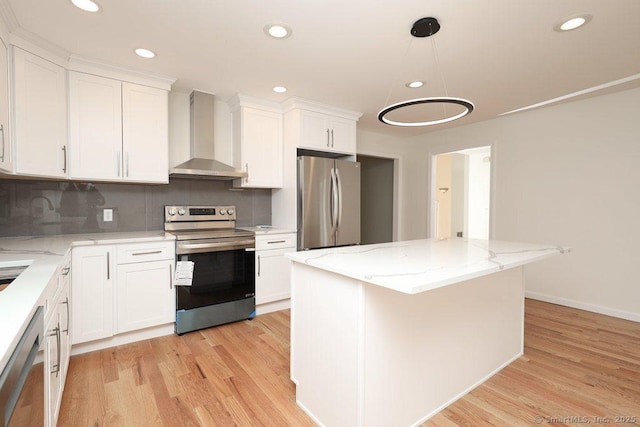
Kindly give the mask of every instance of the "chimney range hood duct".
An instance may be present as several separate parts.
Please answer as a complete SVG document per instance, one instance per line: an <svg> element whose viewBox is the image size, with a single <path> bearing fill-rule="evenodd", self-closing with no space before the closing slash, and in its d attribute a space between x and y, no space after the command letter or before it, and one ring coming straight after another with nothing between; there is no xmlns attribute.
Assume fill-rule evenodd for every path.
<svg viewBox="0 0 640 427"><path fill-rule="evenodd" d="M213 159L214 155L214 96L203 92L193 91L190 96L190 160L180 164L170 170L170 177L183 178L193 178L223 180L230 180L247 177L247 172L235 168Z"/></svg>

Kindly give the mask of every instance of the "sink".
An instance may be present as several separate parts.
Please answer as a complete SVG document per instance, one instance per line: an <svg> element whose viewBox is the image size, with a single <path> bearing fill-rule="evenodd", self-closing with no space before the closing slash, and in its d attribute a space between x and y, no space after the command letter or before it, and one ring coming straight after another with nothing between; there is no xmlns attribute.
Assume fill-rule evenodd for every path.
<svg viewBox="0 0 640 427"><path fill-rule="evenodd" d="M8 287L28 266L12 266L10 267L4 267L0 268L0 291L2 291Z"/></svg>

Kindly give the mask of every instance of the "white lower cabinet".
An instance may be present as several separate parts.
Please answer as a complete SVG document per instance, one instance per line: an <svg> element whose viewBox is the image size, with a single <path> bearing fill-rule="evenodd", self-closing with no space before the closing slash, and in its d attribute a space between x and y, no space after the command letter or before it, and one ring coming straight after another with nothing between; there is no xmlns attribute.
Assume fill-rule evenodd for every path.
<svg viewBox="0 0 640 427"><path fill-rule="evenodd" d="M174 322L175 316L175 290L172 284L172 275L175 253L173 241L164 241L104 246L99 245L73 248L73 345L110 337L123 333Z"/></svg>
<svg viewBox="0 0 640 427"><path fill-rule="evenodd" d="M255 235L256 245L256 304L258 305L282 300L289 299L291 294L290 283L290 262L283 254L296 251L296 233L282 233L284 234L260 235Z"/></svg>
<svg viewBox="0 0 640 427"><path fill-rule="evenodd" d="M70 337L70 282L69 278L70 272L70 259L68 258L57 275L53 280L58 282L50 285L55 287L53 298L49 300L47 309L44 347L45 393L46 426L55 426L57 422L69 363L71 342Z"/></svg>
<svg viewBox="0 0 640 427"><path fill-rule="evenodd" d="M115 246L80 246L72 249L72 315L72 345L109 337L113 335L113 298L115 257L114 256Z"/></svg>
<svg viewBox="0 0 640 427"><path fill-rule="evenodd" d="M175 292L172 285L172 279L173 259L166 260L117 265L117 334L173 322L175 318Z"/></svg>

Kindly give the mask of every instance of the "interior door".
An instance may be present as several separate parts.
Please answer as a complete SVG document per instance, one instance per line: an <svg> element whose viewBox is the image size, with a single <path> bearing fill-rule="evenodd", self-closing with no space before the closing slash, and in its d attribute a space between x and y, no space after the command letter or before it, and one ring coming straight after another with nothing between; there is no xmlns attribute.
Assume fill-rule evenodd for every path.
<svg viewBox="0 0 640 427"><path fill-rule="evenodd" d="M360 198L361 188L360 163L342 160L336 160L337 179L339 190L338 227L336 235L336 245L340 246L360 243Z"/></svg>
<svg viewBox="0 0 640 427"><path fill-rule="evenodd" d="M332 210L333 206L332 199L332 183L331 172L334 166L334 159L305 156L299 156L298 161L298 184L300 193L298 211L298 239L299 249L307 249L333 246L335 242L332 226Z"/></svg>

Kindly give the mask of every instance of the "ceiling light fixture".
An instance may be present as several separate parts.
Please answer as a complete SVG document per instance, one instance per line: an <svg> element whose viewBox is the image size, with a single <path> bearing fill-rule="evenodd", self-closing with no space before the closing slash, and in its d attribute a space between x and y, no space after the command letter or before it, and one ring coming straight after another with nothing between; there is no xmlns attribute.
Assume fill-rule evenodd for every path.
<svg viewBox="0 0 640 427"><path fill-rule="evenodd" d="M97 3L91 0L71 0L72 4L77 7L85 11L90 12L98 12L102 9L101 8Z"/></svg>
<svg viewBox="0 0 640 427"><path fill-rule="evenodd" d="M156 56L155 52L152 51L144 48L137 48L133 51L140 57L148 59L155 58Z"/></svg>
<svg viewBox="0 0 640 427"><path fill-rule="evenodd" d="M573 15L564 19L554 26L554 30L560 32L565 32L573 30L581 27L591 21L593 15L585 14L581 14L577 15Z"/></svg>
<svg viewBox="0 0 640 427"><path fill-rule="evenodd" d="M264 32L271 37L278 39L282 39L287 38L291 36L292 32L291 28L286 25L282 24L270 24L264 27Z"/></svg>
<svg viewBox="0 0 640 427"><path fill-rule="evenodd" d="M277 93L285 93L287 90L287 88L282 86L274 86L272 90Z"/></svg>
<svg viewBox="0 0 640 427"><path fill-rule="evenodd" d="M419 88L423 86L425 82L421 81L413 81L408 83L404 86L406 86L410 88Z"/></svg>
<svg viewBox="0 0 640 427"><path fill-rule="evenodd" d="M453 121L461 118L471 113L474 109L474 104L465 99L449 97L444 82L444 78L442 78L446 96L442 97L433 97L421 98L404 101L387 106L378 113L378 120L383 123L390 125L407 127L428 126L441 124ZM391 120L385 116L389 113L404 108L421 104L442 104L444 108L448 104L453 104L464 107L464 110L460 113L440 119L413 122L405 121ZM437 33L440 29L440 25L436 18L430 17L420 19L413 24L410 32L413 37L420 38L428 37ZM437 67L438 62L434 42L433 46L434 60Z"/></svg>

